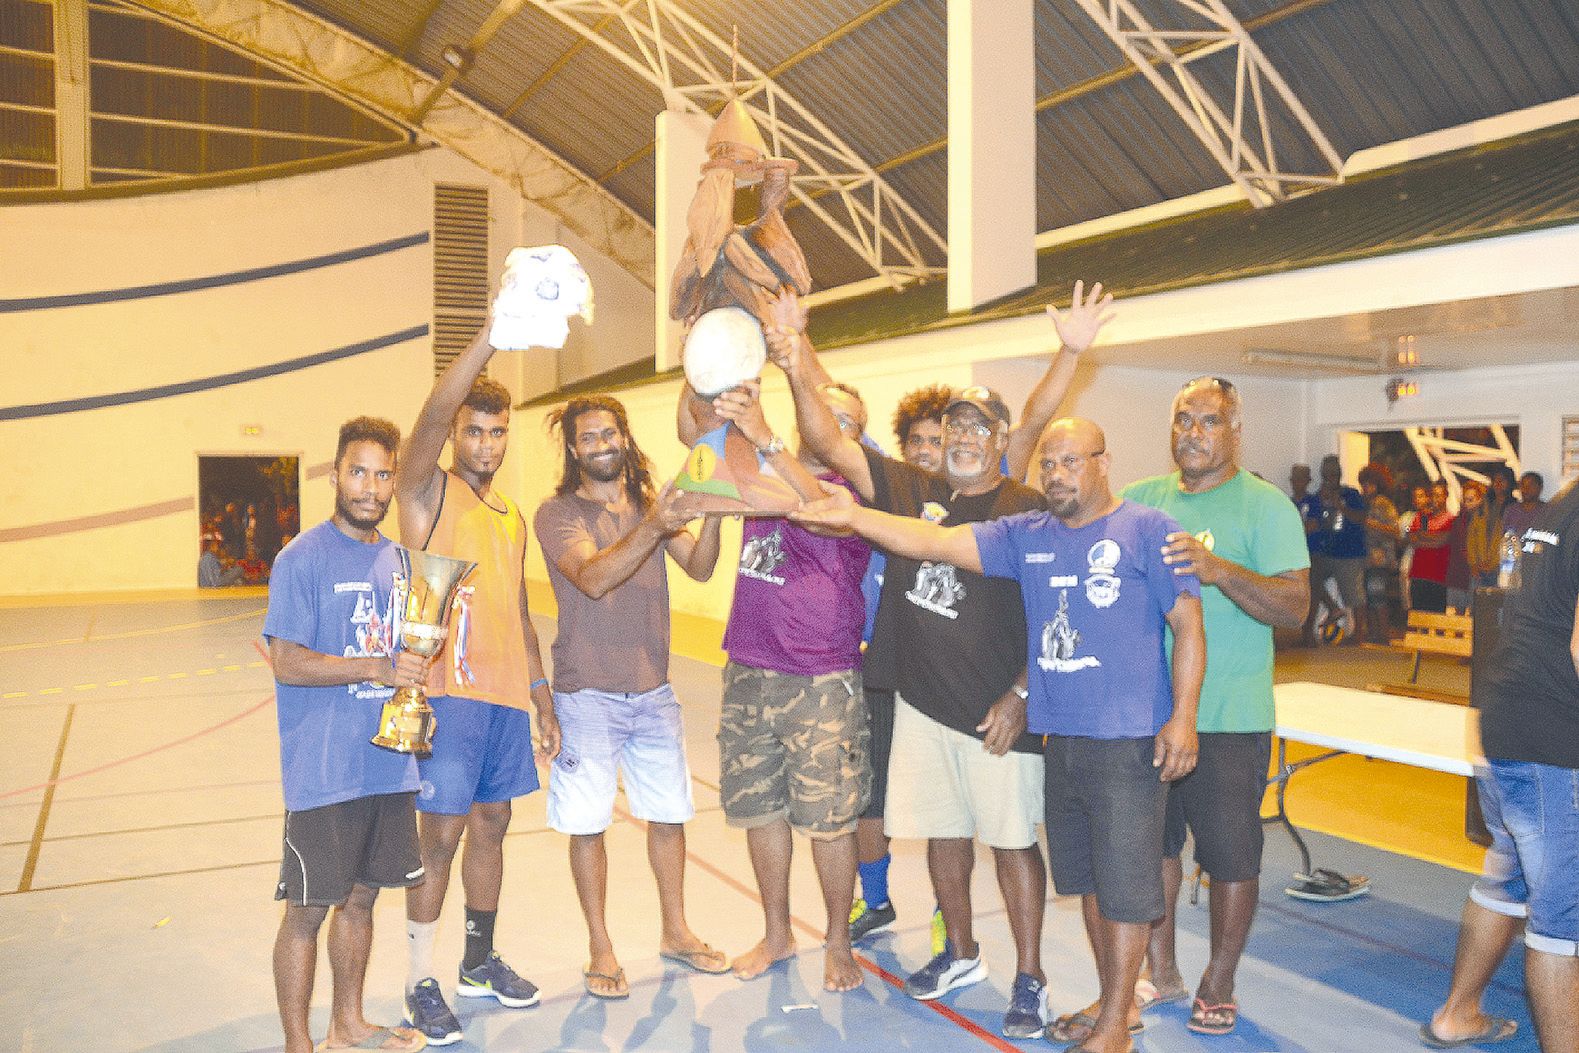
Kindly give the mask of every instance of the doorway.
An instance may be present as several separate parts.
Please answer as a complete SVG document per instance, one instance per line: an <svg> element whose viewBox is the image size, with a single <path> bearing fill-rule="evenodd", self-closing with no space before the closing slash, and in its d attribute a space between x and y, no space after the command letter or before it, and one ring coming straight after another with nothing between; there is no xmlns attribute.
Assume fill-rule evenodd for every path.
<svg viewBox="0 0 1579 1053"><path fill-rule="evenodd" d="M300 458L293 455L198 455L201 562L199 568L199 585L266 584L275 555L300 531L299 482ZM216 578L214 565L217 561L219 573Z"/></svg>

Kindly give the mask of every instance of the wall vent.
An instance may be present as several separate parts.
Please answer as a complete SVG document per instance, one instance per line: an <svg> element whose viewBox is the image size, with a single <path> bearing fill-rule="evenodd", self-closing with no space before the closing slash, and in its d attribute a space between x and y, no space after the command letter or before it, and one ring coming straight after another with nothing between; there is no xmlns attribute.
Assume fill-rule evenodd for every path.
<svg viewBox="0 0 1579 1053"><path fill-rule="evenodd" d="M433 344L435 376L442 372L468 344L487 318L489 287L489 200L487 187L436 183L434 192L433 255L434 275Z"/></svg>
<svg viewBox="0 0 1579 1053"><path fill-rule="evenodd" d="M1565 416L1562 421L1562 475L1564 479L1579 477L1579 416Z"/></svg>

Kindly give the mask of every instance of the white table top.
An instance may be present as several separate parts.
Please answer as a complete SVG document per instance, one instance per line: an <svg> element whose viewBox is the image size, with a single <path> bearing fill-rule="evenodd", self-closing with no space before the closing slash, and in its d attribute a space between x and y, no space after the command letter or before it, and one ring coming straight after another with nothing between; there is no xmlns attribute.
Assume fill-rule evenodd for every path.
<svg viewBox="0 0 1579 1053"><path fill-rule="evenodd" d="M1470 707L1310 682L1297 682L1275 685L1276 735L1288 740L1458 775L1471 775L1480 751L1477 712Z"/></svg>

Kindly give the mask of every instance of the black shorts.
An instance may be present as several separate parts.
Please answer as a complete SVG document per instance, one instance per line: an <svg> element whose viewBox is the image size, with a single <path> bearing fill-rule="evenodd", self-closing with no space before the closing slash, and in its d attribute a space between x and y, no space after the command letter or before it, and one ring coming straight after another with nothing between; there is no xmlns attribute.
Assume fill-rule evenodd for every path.
<svg viewBox="0 0 1579 1053"><path fill-rule="evenodd" d="M886 798L889 762L892 745L895 704L895 692L867 688L865 696L870 725L871 795L867 806L860 819L883 819Z"/></svg>
<svg viewBox="0 0 1579 1053"><path fill-rule="evenodd" d="M357 798L313 809L285 813L282 866L274 897L298 906L332 907L344 903L355 885L377 888L408 887L422 882L424 874L418 845L414 791Z"/></svg>
<svg viewBox="0 0 1579 1053"><path fill-rule="evenodd" d="M1194 836L1194 859L1213 880L1228 882L1251 880L1260 874L1264 838L1260 814L1267 783L1271 752L1271 733L1204 733L1199 734L1199 759L1191 774L1173 783L1168 798L1163 855L1171 859L1181 854L1188 830Z"/></svg>
<svg viewBox="0 0 1579 1053"><path fill-rule="evenodd" d="M1045 747L1045 821L1050 869L1058 895L1095 894L1102 917L1114 922L1149 923L1163 916L1164 898L1161 871L1166 788L1153 764L1154 738L1109 740L1049 735Z"/></svg>

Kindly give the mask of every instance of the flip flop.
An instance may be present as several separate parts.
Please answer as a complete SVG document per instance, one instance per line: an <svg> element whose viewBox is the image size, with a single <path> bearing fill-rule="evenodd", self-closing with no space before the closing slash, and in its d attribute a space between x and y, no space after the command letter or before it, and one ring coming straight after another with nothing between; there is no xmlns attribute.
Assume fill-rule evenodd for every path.
<svg viewBox="0 0 1579 1053"><path fill-rule="evenodd" d="M1185 1001L1191 996L1189 990L1182 987L1176 991L1163 993L1148 979L1142 978L1136 982L1135 995L1137 1007L1143 1012L1163 1004Z"/></svg>
<svg viewBox="0 0 1579 1053"><path fill-rule="evenodd" d="M629 997L629 986L622 967L613 974L609 974L596 971L589 966L583 970L584 988L587 994L603 1000L621 1000ZM592 984L593 979L606 981L613 986L614 990L610 991L595 990Z"/></svg>
<svg viewBox="0 0 1579 1053"><path fill-rule="evenodd" d="M1516 1034L1518 1026L1515 1020L1488 1016L1486 1027L1476 1034L1457 1039L1446 1039L1437 1035L1432 1026L1432 1022L1428 1021L1420 1026L1420 1038L1425 1045L1438 1049L1448 1049L1499 1042L1511 1038Z"/></svg>
<svg viewBox="0 0 1579 1053"><path fill-rule="evenodd" d="M701 949L686 951L660 951L660 958L678 963L700 973L712 975L721 974L730 971L730 964L726 955L705 943Z"/></svg>
<svg viewBox="0 0 1579 1053"><path fill-rule="evenodd" d="M1057 1017L1048 1027L1047 1033L1053 1041L1083 1043L1094 1031L1097 1020L1084 1010ZM1129 1035L1141 1034L1146 1028L1145 1022L1138 1022L1128 1026Z"/></svg>
<svg viewBox="0 0 1579 1053"><path fill-rule="evenodd" d="M1238 1005L1233 1002L1211 1004L1198 997L1193 1002L1190 1018L1186 1025L1187 1029L1196 1033L1215 1036L1225 1036L1233 1031L1237 1023ZM1207 1017L1214 1014L1224 1018L1224 1023L1214 1024L1207 1022Z"/></svg>
<svg viewBox="0 0 1579 1053"><path fill-rule="evenodd" d="M418 1033L408 1028L380 1027L355 1044L331 1046L327 1038L314 1046L315 1053L340 1050L387 1050L402 1053L414 1053L425 1048L426 1040ZM392 1040L397 1044L389 1044Z"/></svg>

